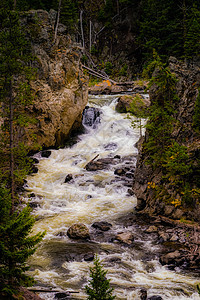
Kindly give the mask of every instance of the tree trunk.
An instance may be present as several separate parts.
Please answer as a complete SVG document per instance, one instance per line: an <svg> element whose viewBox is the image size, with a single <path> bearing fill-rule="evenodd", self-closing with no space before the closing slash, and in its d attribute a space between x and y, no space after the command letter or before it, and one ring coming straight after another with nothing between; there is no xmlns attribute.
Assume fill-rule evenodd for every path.
<svg viewBox="0 0 200 300"><path fill-rule="evenodd" d="M16 0L14 0L14 4L13 9L16 10Z"/></svg>
<svg viewBox="0 0 200 300"><path fill-rule="evenodd" d="M83 16L83 12L81 9L80 16L80 23L81 31L82 41L83 53L85 53L85 43L84 36L83 25L82 14Z"/></svg>
<svg viewBox="0 0 200 300"><path fill-rule="evenodd" d="M10 136L10 179L11 197L12 204L11 211L11 215L14 211L14 137L13 120L13 110L14 112L13 103L13 96L12 85L12 81L10 81L9 92L9 110L10 116L9 114Z"/></svg>
<svg viewBox="0 0 200 300"><path fill-rule="evenodd" d="M55 28L54 43L55 43L57 36L58 27L59 23L60 15L61 8L62 0L59 0L59 3L57 15L55 24Z"/></svg>

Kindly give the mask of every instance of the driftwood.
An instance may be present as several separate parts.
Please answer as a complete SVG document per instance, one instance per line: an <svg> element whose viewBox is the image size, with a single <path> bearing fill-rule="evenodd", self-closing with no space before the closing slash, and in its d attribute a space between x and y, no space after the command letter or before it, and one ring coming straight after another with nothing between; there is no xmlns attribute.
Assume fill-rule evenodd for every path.
<svg viewBox="0 0 200 300"><path fill-rule="evenodd" d="M39 293L44 293L42 292L47 293L80 293L77 291L66 291L60 290L44 289L40 289L28 288L26 289L32 292Z"/></svg>
<svg viewBox="0 0 200 300"><path fill-rule="evenodd" d="M108 80L112 83L116 84L116 82L108 77L109 76L106 76L96 71L95 71L92 69L84 65L82 65L84 69L85 68L91 75L107 80Z"/></svg>
<svg viewBox="0 0 200 300"><path fill-rule="evenodd" d="M99 155L98 153L94 158L87 163L84 168L86 168L86 166L95 160Z"/></svg>

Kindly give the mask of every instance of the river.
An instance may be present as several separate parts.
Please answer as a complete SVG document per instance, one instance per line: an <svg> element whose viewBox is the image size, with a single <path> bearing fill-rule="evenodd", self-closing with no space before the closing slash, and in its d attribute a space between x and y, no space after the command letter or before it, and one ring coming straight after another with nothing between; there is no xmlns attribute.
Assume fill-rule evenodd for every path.
<svg viewBox="0 0 200 300"><path fill-rule="evenodd" d="M34 156L39 159L38 173L31 175L27 178L28 191L36 195L32 201L35 207L33 212L37 219L33 231L35 233L46 230L46 236L37 251L30 260L31 269L29 273L35 277L37 287L51 288L77 292L72 294L74 299L85 299L84 286L89 278L89 268L94 263L85 261L83 257L84 253L97 252L107 271L117 299L123 300L140 299L139 295L141 288L147 288L149 296L154 295L159 295L166 299L200 299L196 291L196 285L199 279L191 274L185 274L180 270L170 271L159 263L158 256L160 245L156 244L153 235L146 236L143 232L146 224L127 223L128 216L134 217L134 210L137 200L135 196L129 194L132 178L116 176L114 170L126 166L132 173L136 164L137 149L135 145L139 138L140 130L131 126L133 118L129 118L124 114L120 114L115 111L117 96L90 96L89 106L100 109L100 116L92 126L85 125L85 132L77 137L77 142L63 149L52 150L50 158L43 158L39 152ZM75 223L85 223L91 231L91 241L81 242L69 239L66 234L68 228ZM85 169L86 164L97 155L101 158L115 157L115 163L105 169L92 172ZM117 233L131 231L135 237L132 246L117 242L114 238ZM94 222L103 220L111 223L112 227L110 231L97 235L91 226ZM54 293L41 293L40 296L44 299L54 299ZM72 174L73 179L64 183L67 174Z"/></svg>

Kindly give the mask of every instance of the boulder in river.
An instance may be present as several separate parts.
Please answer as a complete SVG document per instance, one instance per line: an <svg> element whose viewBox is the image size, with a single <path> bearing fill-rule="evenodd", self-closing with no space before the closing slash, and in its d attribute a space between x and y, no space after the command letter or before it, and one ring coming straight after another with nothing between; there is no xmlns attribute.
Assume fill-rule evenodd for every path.
<svg viewBox="0 0 200 300"><path fill-rule="evenodd" d="M115 238L117 240L121 242L129 245L133 242L134 238L133 234L131 233L133 232L128 231L126 232L122 232L117 234Z"/></svg>
<svg viewBox="0 0 200 300"><path fill-rule="evenodd" d="M51 151L49 150L44 150L41 152L41 156L47 158L51 155Z"/></svg>
<svg viewBox="0 0 200 300"><path fill-rule="evenodd" d="M99 221L101 222L96 222L92 224L92 228L93 227L102 231L107 231L111 229L112 226L113 225L105 221Z"/></svg>
<svg viewBox="0 0 200 300"><path fill-rule="evenodd" d="M133 114L137 115L138 113L145 112L145 110L149 107L150 103L150 102L148 99L144 98L139 94L135 94L137 95L123 95L119 97L118 102L116 106L116 111L120 113L126 113L130 111L130 108Z"/></svg>
<svg viewBox="0 0 200 300"><path fill-rule="evenodd" d="M160 257L160 261L162 265L176 265L176 260L180 258L181 255L179 251L177 249L176 251L168 253Z"/></svg>
<svg viewBox="0 0 200 300"><path fill-rule="evenodd" d="M72 174L68 174L65 178L64 184L65 183L66 183L72 180L73 178Z"/></svg>
<svg viewBox="0 0 200 300"><path fill-rule="evenodd" d="M79 224L74 224L68 229L67 234L69 238L74 239L89 239L90 237L89 230L86 225L85 225L81 223L77 223Z"/></svg>

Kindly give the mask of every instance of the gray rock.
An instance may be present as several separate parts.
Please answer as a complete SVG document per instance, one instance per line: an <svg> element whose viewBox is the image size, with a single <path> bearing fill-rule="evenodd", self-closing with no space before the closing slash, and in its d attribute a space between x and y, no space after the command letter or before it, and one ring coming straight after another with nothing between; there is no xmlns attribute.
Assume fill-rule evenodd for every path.
<svg viewBox="0 0 200 300"><path fill-rule="evenodd" d="M96 222L92 224L92 228L93 227L102 231L106 231L110 230L110 229L112 226L113 225L105 221L99 221L101 222Z"/></svg>

